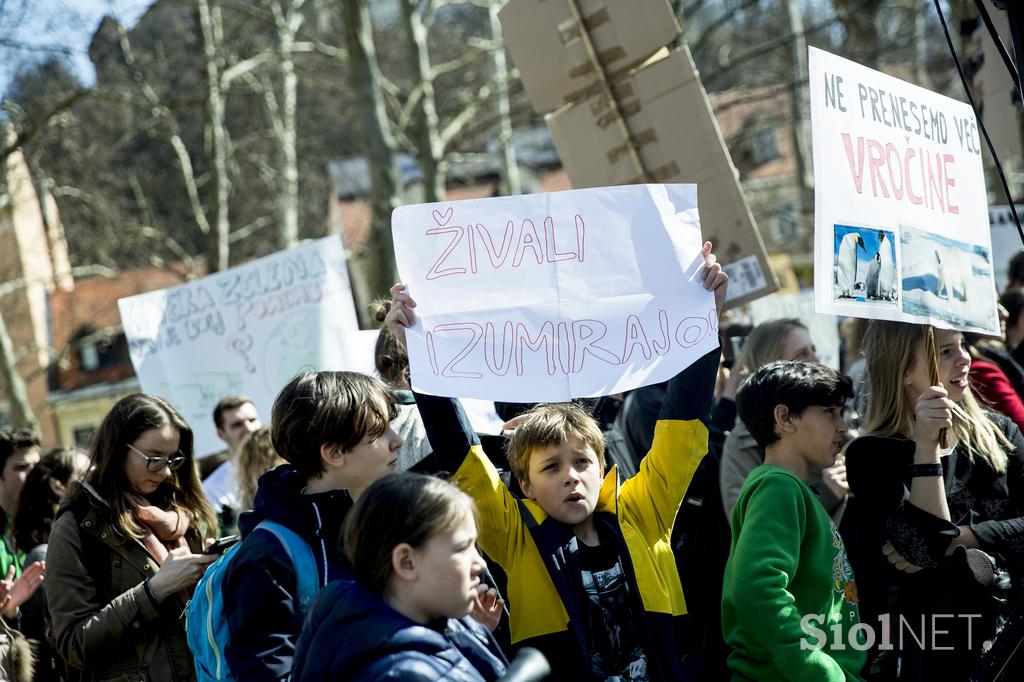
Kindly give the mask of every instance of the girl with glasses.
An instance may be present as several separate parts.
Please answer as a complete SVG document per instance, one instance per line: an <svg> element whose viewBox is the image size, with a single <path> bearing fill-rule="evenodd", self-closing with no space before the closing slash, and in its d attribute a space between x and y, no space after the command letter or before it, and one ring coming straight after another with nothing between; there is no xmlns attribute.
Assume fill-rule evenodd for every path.
<svg viewBox="0 0 1024 682"><path fill-rule="evenodd" d="M153 682L192 682L196 677L180 616L191 589L216 556L202 554L206 540L217 536L216 518L203 493L193 459L193 432L177 411L162 398L136 393L117 402L100 425L92 451L90 472L66 497L50 532L45 590L52 622L52 638L60 655L74 668L82 670L86 679L144 679Z"/></svg>

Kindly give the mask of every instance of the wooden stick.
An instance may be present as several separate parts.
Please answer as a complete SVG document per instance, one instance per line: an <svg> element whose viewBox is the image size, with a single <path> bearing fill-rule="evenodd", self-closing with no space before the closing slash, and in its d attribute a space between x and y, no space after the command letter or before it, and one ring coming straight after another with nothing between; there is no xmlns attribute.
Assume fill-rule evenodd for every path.
<svg viewBox="0 0 1024 682"><path fill-rule="evenodd" d="M930 325L926 325L925 337L926 349L926 353L929 359L929 372L931 385L941 385L939 374L938 357L938 352L935 341L934 328ZM939 446L944 449L948 447L948 438L947 429L944 428L939 431Z"/></svg>

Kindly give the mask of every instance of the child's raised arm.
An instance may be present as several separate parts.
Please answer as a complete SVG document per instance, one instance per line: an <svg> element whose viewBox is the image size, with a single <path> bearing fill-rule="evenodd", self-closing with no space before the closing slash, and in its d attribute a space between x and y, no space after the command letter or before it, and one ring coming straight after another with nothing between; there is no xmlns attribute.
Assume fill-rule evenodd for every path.
<svg viewBox="0 0 1024 682"><path fill-rule="evenodd" d="M460 466L472 447L481 443L458 399L417 393L413 385L417 407L433 452L438 472L454 473ZM402 347L406 347L406 327L414 324L416 303L409 294L404 284L398 283L391 288L392 299L391 307L383 322Z"/></svg>
<svg viewBox="0 0 1024 682"><path fill-rule="evenodd" d="M636 513L639 528L647 541L653 545L669 535L680 503L701 460L708 451L708 426L720 356L720 347L703 356L676 375L669 381L654 435L651 449L640 463L639 473L622 484L620 499ZM711 242L705 242L703 250L705 263L701 271L703 287L715 293L716 308L720 311L725 298L728 279L711 252Z"/></svg>
<svg viewBox="0 0 1024 682"><path fill-rule="evenodd" d="M659 420L685 420L698 419L707 425L712 406L721 350L720 348L706 354L676 375L669 381ZM705 264L701 269L702 284L704 288L714 292L716 306L720 316L728 285L728 276L717 262L710 242L705 242L703 249Z"/></svg>

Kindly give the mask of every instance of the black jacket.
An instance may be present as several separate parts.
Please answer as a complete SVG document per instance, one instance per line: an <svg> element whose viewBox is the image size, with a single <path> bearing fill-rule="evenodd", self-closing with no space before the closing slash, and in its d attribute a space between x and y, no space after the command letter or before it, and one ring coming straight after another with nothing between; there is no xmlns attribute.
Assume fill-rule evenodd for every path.
<svg viewBox="0 0 1024 682"><path fill-rule="evenodd" d="M432 627L416 624L352 581L343 580L332 583L321 593L303 630L296 651L293 678L296 682L312 682L400 680L407 682L446 680L454 682L491 682L504 673L507 662L490 633L481 625L468 618L447 620Z"/></svg>
<svg viewBox="0 0 1024 682"><path fill-rule="evenodd" d="M265 519L279 523L300 535L310 544L317 562L319 585L350 575L339 547L338 538L342 521L353 503L347 492L340 490L311 495L300 493L307 481L291 465L283 465L261 476L253 509L240 517L238 525L244 541L229 562L223 584L224 611L231 635L224 654L235 679L257 682L267 680L286 680L290 676L295 645L303 622L295 597L297 582L293 564L275 538L265 533L250 534L257 524Z"/></svg>

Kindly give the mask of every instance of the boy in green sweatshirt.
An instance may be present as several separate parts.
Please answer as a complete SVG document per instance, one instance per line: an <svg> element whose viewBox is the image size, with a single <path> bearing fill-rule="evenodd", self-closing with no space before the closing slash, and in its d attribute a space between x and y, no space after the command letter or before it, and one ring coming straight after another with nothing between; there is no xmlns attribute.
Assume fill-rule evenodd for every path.
<svg viewBox="0 0 1024 682"><path fill-rule="evenodd" d="M735 680L824 681L858 680L866 659L865 626L860 626L855 581L838 531L807 482L813 470L832 467L847 428L841 416L842 405L853 395L850 379L822 365L790 361L769 363L756 371L744 383L736 397L738 415L765 452L765 463L752 471L745 482L732 514L732 544L724 578L722 611L724 639L732 649L727 662Z"/></svg>

